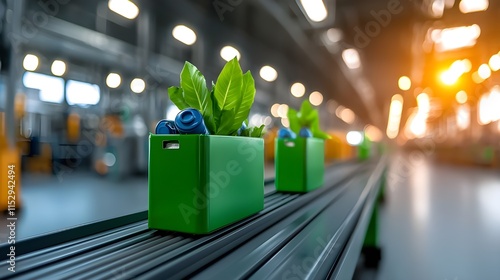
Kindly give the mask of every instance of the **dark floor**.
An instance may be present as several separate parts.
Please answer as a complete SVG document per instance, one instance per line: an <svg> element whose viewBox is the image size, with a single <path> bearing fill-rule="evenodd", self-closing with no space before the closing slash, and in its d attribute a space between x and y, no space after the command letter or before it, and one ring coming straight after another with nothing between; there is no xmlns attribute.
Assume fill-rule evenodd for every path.
<svg viewBox="0 0 500 280"><path fill-rule="evenodd" d="M433 163L428 160L412 160L408 157L398 157L393 160L388 178L388 185L385 205L381 206L380 233L380 243L383 251L379 271L365 270L359 279L399 280L426 279L449 280L500 279L500 171L491 169L453 166Z"/></svg>

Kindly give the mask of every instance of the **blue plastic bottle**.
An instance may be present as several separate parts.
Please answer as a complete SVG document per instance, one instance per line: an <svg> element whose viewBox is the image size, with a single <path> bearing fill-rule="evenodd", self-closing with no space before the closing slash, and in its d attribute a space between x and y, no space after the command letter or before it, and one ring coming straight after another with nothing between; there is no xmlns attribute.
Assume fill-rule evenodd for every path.
<svg viewBox="0 0 500 280"><path fill-rule="evenodd" d="M246 129L247 129L247 125L243 122L241 127L237 130L237 135L240 136L242 132Z"/></svg>
<svg viewBox="0 0 500 280"><path fill-rule="evenodd" d="M209 134L209 133L204 123L203 117L199 110L191 108L179 112L175 119L175 125L180 134Z"/></svg>
<svg viewBox="0 0 500 280"><path fill-rule="evenodd" d="M281 128L278 132L278 138L287 138L294 139L296 138L296 134L292 131L289 129L285 128Z"/></svg>
<svg viewBox="0 0 500 280"><path fill-rule="evenodd" d="M180 134L175 126L175 125L174 121L164 119L164 120L159 121L157 125L156 124L155 133L158 134Z"/></svg>
<svg viewBox="0 0 500 280"><path fill-rule="evenodd" d="M299 133L300 138L301 137L308 138L313 137L313 135L310 129L309 129L305 127L303 129L302 127Z"/></svg>

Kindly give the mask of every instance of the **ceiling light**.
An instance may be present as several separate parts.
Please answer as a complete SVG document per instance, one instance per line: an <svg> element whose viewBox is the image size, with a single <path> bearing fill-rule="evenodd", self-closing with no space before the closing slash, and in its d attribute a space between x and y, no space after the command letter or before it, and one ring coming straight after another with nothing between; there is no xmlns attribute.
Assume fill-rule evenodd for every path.
<svg viewBox="0 0 500 280"><path fill-rule="evenodd" d="M135 93L142 93L145 89L146 85L144 80L139 78L134 78L136 79L133 79L130 85L131 90Z"/></svg>
<svg viewBox="0 0 500 280"><path fill-rule="evenodd" d="M358 131L349 131L346 136L346 140L350 146L359 146L363 141L364 137L362 133Z"/></svg>
<svg viewBox="0 0 500 280"><path fill-rule="evenodd" d="M311 93L309 97L309 100L312 105L317 106L321 105L323 101L323 96L320 92L316 91L315 91Z"/></svg>
<svg viewBox="0 0 500 280"><path fill-rule="evenodd" d="M38 68L39 62L39 58L35 55L31 54L27 54L24 59L23 62L23 66L25 70L30 71L34 71Z"/></svg>
<svg viewBox="0 0 500 280"><path fill-rule="evenodd" d="M483 79L484 80L488 79L491 75L491 70L487 64L483 64L479 67L478 72L479 77Z"/></svg>
<svg viewBox="0 0 500 280"><path fill-rule="evenodd" d="M336 43L340 41L343 37L343 33L341 29L335 28L331 28L326 31L326 36L329 42L334 43Z"/></svg>
<svg viewBox="0 0 500 280"><path fill-rule="evenodd" d="M306 90L304 85L301 83L294 83L291 87L291 94L295 97L299 98L303 96L304 96Z"/></svg>
<svg viewBox="0 0 500 280"><path fill-rule="evenodd" d="M137 17L139 13L139 9L135 4L128 0L109 0L108 5L109 9L114 12L128 19L133 19Z"/></svg>
<svg viewBox="0 0 500 280"><path fill-rule="evenodd" d="M448 51L462 48L471 47L475 45L481 33L481 28L476 24L469 26L464 26L442 29L437 29L432 31L432 38L436 46L436 50L440 52Z"/></svg>
<svg viewBox="0 0 500 280"><path fill-rule="evenodd" d="M358 51L355 49L347 49L342 52L342 57L345 63L349 69L356 69L360 67L361 65L361 63Z"/></svg>
<svg viewBox="0 0 500 280"><path fill-rule="evenodd" d="M272 82L276 80L278 76L278 74L276 70L273 67L269 66L266 65L260 69L260 74L261 78L265 80L265 81Z"/></svg>
<svg viewBox="0 0 500 280"><path fill-rule="evenodd" d="M489 65L491 69L491 70L496 71L500 70L500 55L498 54L496 54L492 56L489 61Z"/></svg>
<svg viewBox="0 0 500 280"><path fill-rule="evenodd" d="M119 87L121 83L121 77L119 74L115 73L111 73L107 76L106 81L106 83L109 88L114 88L112 89Z"/></svg>
<svg viewBox="0 0 500 280"><path fill-rule="evenodd" d="M281 106L280 104L277 111L277 115L282 118L287 118L287 114L288 112L289 106L285 104L281 104Z"/></svg>
<svg viewBox="0 0 500 280"><path fill-rule="evenodd" d="M489 1L487 0L461 0L460 5L459 3L459 8L462 13L470 13L474 12L485 11L488 9L489 5Z"/></svg>
<svg viewBox="0 0 500 280"><path fill-rule="evenodd" d="M52 63L51 67L51 71L53 75L57 76L61 76L65 74L66 70L66 66L65 62L64 62L60 60L56 60Z"/></svg>
<svg viewBox="0 0 500 280"><path fill-rule="evenodd" d="M410 78L406 76L401 76L398 81L398 85L401 90L406 91L410 89L411 87L411 82Z"/></svg>
<svg viewBox="0 0 500 280"><path fill-rule="evenodd" d="M241 56L239 51L235 48L231 46L225 46L221 49L220 54L220 55L225 61L229 61L236 57L238 61L239 59L240 61Z"/></svg>
<svg viewBox="0 0 500 280"><path fill-rule="evenodd" d="M392 139L396 138L399 133L399 129L400 125L403 106L403 98L401 95L397 94L392 97L390 107L388 124L386 133L389 138Z"/></svg>
<svg viewBox="0 0 500 280"><path fill-rule="evenodd" d="M271 110L270 110L273 117L279 117L278 110L280 106L281 105L277 103L273 105L272 104Z"/></svg>
<svg viewBox="0 0 500 280"><path fill-rule="evenodd" d="M179 41L187 45L192 45L196 42L197 38L196 33L190 28L184 25L178 25L173 28L172 33L173 37Z"/></svg>
<svg viewBox="0 0 500 280"><path fill-rule="evenodd" d="M455 97L457 102L460 104L465 104L467 102L468 98L467 94L466 92L462 90L457 93Z"/></svg>
<svg viewBox="0 0 500 280"><path fill-rule="evenodd" d="M328 13L325 5L323 1L324 0L300 0L300 2L305 11L306 14L309 19L314 22L320 22L324 20L325 20L328 15Z"/></svg>

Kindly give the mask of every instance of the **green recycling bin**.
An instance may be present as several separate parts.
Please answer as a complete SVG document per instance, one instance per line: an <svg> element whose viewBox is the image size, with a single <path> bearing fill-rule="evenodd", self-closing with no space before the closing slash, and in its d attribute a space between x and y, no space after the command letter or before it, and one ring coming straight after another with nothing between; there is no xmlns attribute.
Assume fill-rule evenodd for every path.
<svg viewBox="0 0 500 280"><path fill-rule="evenodd" d="M275 140L276 150L275 162L276 176L276 180L275 184L278 191L287 192L308 192L317 189L323 185L324 177L324 140L316 138L305 138L299 137L295 139L278 138Z"/></svg>
<svg viewBox="0 0 500 280"><path fill-rule="evenodd" d="M160 135L150 134L148 182L149 192L149 200L148 223L149 228L196 234L205 234L257 213L263 209L264 201L264 141L260 138L208 135Z"/></svg>

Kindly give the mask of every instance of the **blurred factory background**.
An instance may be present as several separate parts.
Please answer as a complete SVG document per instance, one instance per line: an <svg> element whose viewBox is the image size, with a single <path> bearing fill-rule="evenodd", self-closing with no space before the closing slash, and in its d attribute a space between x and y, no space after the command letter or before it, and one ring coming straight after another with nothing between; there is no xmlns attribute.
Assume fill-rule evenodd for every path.
<svg viewBox="0 0 500 280"><path fill-rule="evenodd" d="M489 174L492 198L500 199L500 137L500 38L498 34L500 2L495 0L249 0L178 1L106 0L0 0L0 163L16 162L19 169L20 201L24 217L36 221L41 212L47 215L44 222L26 222L19 225L19 237L23 238L98 220L111 218L147 209L148 136L159 120L175 116L178 111L168 99L167 87L179 84L179 74L185 60L196 65L209 81L214 80L226 61L237 55L244 69L249 69L256 78L256 100L249 119L252 125L266 124L266 178L273 177L274 139L278 128L288 126L286 114L289 107L296 109L305 98L319 108L322 128L333 136L326 143L326 159L328 163L355 159L364 138L371 140L372 154L397 154L396 168L409 162L408 169L420 170L410 162L419 161L447 162L455 172L437 169L451 177L473 168ZM500 262L498 241L494 257ZM450 274L441 279L463 279ZM500 220L494 219L495 228L498 233ZM493 210L500 217L500 209L494 206Z"/></svg>

